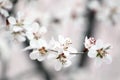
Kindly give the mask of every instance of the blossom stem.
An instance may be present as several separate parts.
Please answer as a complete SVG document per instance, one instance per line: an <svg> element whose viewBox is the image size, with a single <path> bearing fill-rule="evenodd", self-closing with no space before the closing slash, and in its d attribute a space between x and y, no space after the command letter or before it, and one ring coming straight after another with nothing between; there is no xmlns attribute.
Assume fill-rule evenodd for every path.
<svg viewBox="0 0 120 80"><path fill-rule="evenodd" d="M72 54L82 54L86 52L78 52L76 53L69 53Z"/></svg>
<svg viewBox="0 0 120 80"><path fill-rule="evenodd" d="M104 49L105 50L111 49L110 48L111 46L109 46Z"/></svg>
<svg viewBox="0 0 120 80"><path fill-rule="evenodd" d="M50 49L47 50L50 51L58 53L58 51Z"/></svg>
<svg viewBox="0 0 120 80"><path fill-rule="evenodd" d="M72 54L82 54L86 52L78 52L76 53L69 53ZM50 49L47 50L50 51L58 53L58 51Z"/></svg>

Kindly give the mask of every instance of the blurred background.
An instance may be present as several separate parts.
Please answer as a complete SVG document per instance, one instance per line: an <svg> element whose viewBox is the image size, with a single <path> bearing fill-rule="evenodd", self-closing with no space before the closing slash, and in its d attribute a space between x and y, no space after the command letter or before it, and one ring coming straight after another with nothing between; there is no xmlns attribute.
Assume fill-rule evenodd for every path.
<svg viewBox="0 0 120 80"><path fill-rule="evenodd" d="M12 42L9 35L10 34L1 28L6 25L6 19L8 19L4 17L0 14L0 80L120 80L120 73L119 69L120 65L120 50L119 52L120 44L120 22L119 24L120 18L120 0L8 0L12 3L12 8L8 11L10 15L15 16L18 11L20 11L24 13L26 17L28 17L33 20L39 22L41 26L43 26L47 27L48 31L46 35L45 36L46 40L48 40L52 37L53 37L57 38L59 34L60 34L66 37L70 37L71 38L73 42L73 46L79 51L83 51L84 47L84 42L85 36L91 37L90 36L103 40L105 43L109 43L112 45L112 49L109 51L112 56L113 59L112 64L107 65L103 64L100 68L96 68L92 59L88 58L86 54L77 55L77 56L73 61L72 66L69 67L62 70L58 72L54 70L54 68L50 62L46 61L41 62L30 60L29 55L30 51L23 52L22 49L29 45L27 41L21 44L22 43ZM0 2L0 13L2 7ZM1 3L2 0L0 0Z"/></svg>

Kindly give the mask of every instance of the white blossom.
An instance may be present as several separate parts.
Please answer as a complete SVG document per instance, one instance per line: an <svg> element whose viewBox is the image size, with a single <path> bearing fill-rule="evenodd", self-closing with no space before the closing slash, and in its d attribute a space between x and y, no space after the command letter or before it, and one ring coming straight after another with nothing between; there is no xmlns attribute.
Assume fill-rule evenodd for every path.
<svg viewBox="0 0 120 80"><path fill-rule="evenodd" d="M58 38L58 43L55 44L57 45L59 50L61 49L63 51L71 51L72 50L75 54L77 51L75 48L71 47L72 42L70 38L65 38L61 35L59 35Z"/></svg>
<svg viewBox="0 0 120 80"><path fill-rule="evenodd" d="M55 70L58 71L59 71L63 68L69 67L72 63L71 60L74 56L75 58L75 55L70 53L77 53L77 50L69 45L72 44L72 40L71 42L70 38L64 38L63 36L59 35L58 40L59 41L55 41L53 38L51 41L51 43L54 48L53 48L56 52L57 50L57 52L53 54L49 54L48 59L53 59L55 63Z"/></svg>
<svg viewBox="0 0 120 80"><path fill-rule="evenodd" d="M12 7L12 3L8 0L0 0L0 14L1 14L6 17L10 16L9 15L8 10L10 10Z"/></svg>
<svg viewBox="0 0 120 80"><path fill-rule="evenodd" d="M93 58L97 61L95 62L99 62L97 64L101 65L101 63L105 63L110 64L112 61L111 55L108 53L108 49L111 47L108 45L104 45L102 41L101 40L97 40L95 45L94 45L89 49L88 56L91 58Z"/></svg>
<svg viewBox="0 0 120 80"><path fill-rule="evenodd" d="M20 12L18 12L17 15L16 19L15 17L9 17L8 19L10 30L11 35L12 34L14 40L21 41L21 42L26 40L25 36L26 36L25 32L26 34L26 29L25 28L29 25L29 21L25 20L24 18L24 14Z"/></svg>
<svg viewBox="0 0 120 80"><path fill-rule="evenodd" d="M54 65L55 63L54 67L56 71L59 71L63 68L69 67L72 63L71 59L72 61L72 57L73 58L76 56L72 54L71 56L70 52L66 51L61 52L63 51L57 53L51 54L49 54L48 59L50 59L54 60Z"/></svg>
<svg viewBox="0 0 120 80"><path fill-rule="evenodd" d="M33 50L30 54L30 58L33 60L37 59L38 61L42 61L47 58L48 54L48 49L47 42L43 39L39 39L39 42L36 44L32 43L34 44L31 43L31 48L32 46Z"/></svg>
<svg viewBox="0 0 120 80"><path fill-rule="evenodd" d="M88 4L88 8L92 10L96 10L95 11L99 10L101 6L100 5L99 1L97 0L93 0L89 2L91 3Z"/></svg>
<svg viewBox="0 0 120 80"><path fill-rule="evenodd" d="M27 30L26 35L29 40L38 40L43 37L43 36L47 31L46 27L44 27L38 26L40 25L36 22L34 22L31 26L27 27L26 26Z"/></svg>

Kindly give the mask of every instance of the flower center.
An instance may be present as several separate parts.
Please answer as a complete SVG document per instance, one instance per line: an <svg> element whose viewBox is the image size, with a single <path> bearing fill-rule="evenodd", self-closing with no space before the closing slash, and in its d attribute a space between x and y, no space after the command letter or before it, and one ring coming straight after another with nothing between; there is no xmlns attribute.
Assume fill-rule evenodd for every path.
<svg viewBox="0 0 120 80"><path fill-rule="evenodd" d="M107 54L109 54L102 48L97 50L98 54L95 56L98 57L102 58Z"/></svg>
<svg viewBox="0 0 120 80"><path fill-rule="evenodd" d="M65 46L63 48L66 52L68 48L68 46Z"/></svg>
<svg viewBox="0 0 120 80"><path fill-rule="evenodd" d="M21 30L23 31L13 32L11 33L14 35L20 35L21 33L25 33L25 30Z"/></svg>
<svg viewBox="0 0 120 80"><path fill-rule="evenodd" d="M16 22L15 26L19 26L20 27L24 25L23 22L25 20L18 21L17 19Z"/></svg>
<svg viewBox="0 0 120 80"><path fill-rule="evenodd" d="M40 35L37 31L36 33L33 33L34 37L34 39L38 40L38 38L39 40L41 36Z"/></svg>
<svg viewBox="0 0 120 80"><path fill-rule="evenodd" d="M91 37L89 40L90 40L90 44L94 44L95 46L96 40L95 39Z"/></svg>
<svg viewBox="0 0 120 80"><path fill-rule="evenodd" d="M70 44L72 44L71 40L66 40L64 44L63 43L63 48L66 52Z"/></svg>
<svg viewBox="0 0 120 80"><path fill-rule="evenodd" d="M61 54L57 56L59 57L55 58L57 59L63 64L65 64L67 60L66 59L66 55L65 57L64 53Z"/></svg>
<svg viewBox="0 0 120 80"><path fill-rule="evenodd" d="M44 55L48 52L45 47L43 47L39 49L40 54L43 55Z"/></svg>
<svg viewBox="0 0 120 80"><path fill-rule="evenodd" d="M12 34L16 35L22 33L20 32L13 32Z"/></svg>

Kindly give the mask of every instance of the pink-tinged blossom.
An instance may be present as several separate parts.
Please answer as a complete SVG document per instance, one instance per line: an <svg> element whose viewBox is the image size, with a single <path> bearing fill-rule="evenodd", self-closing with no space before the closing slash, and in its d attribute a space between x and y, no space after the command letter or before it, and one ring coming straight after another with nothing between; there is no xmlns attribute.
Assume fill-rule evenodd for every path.
<svg viewBox="0 0 120 80"><path fill-rule="evenodd" d="M85 44L84 42L85 48L90 49L94 44L95 46L96 41L95 38L91 37L90 38L86 37L85 38Z"/></svg>
<svg viewBox="0 0 120 80"><path fill-rule="evenodd" d="M91 58L94 58L97 63L99 66L103 63L110 64L112 61L111 53L110 55L108 51L110 49L110 45L105 45L101 40L97 40L95 45L94 45L90 48L88 52L88 56Z"/></svg>

